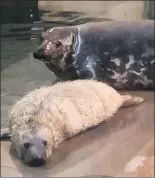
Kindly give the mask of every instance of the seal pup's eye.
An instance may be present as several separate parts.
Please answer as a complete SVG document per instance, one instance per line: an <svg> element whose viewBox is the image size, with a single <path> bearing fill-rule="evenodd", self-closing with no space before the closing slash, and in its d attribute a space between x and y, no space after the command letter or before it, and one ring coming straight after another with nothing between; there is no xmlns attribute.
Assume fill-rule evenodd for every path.
<svg viewBox="0 0 155 178"><path fill-rule="evenodd" d="M31 143L27 142L25 144L24 142L24 147L27 148L29 148L30 144Z"/></svg>
<svg viewBox="0 0 155 178"><path fill-rule="evenodd" d="M55 41L54 44L56 48L58 48L63 44L59 41Z"/></svg>
<svg viewBox="0 0 155 178"><path fill-rule="evenodd" d="M47 141L42 141L42 144L46 146L47 145Z"/></svg>

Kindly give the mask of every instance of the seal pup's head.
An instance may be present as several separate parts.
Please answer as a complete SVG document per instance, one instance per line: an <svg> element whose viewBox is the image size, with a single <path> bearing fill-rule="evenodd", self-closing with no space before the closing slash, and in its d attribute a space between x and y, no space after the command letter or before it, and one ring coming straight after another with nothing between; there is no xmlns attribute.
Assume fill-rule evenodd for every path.
<svg viewBox="0 0 155 178"><path fill-rule="evenodd" d="M47 144L47 141L39 137L33 137L33 138L25 140L21 145L21 157L25 164L26 163L28 165L33 167L34 166L39 166L43 165L46 161L47 156L46 155L46 148L45 148Z"/></svg>
<svg viewBox="0 0 155 178"><path fill-rule="evenodd" d="M34 128L30 131L31 130L26 130L14 132L11 136L12 147L15 151L17 156L22 162L28 166L33 167L37 167L42 166L46 163L48 158L52 153L51 145L49 143L49 141L45 133L46 132L46 128ZM49 148L50 147L50 150Z"/></svg>

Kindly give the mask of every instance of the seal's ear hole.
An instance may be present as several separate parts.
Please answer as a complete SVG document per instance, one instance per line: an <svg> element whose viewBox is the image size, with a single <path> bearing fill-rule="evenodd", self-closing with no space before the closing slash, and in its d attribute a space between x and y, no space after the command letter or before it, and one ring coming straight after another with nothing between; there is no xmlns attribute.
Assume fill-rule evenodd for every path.
<svg viewBox="0 0 155 178"><path fill-rule="evenodd" d="M26 142L25 141L24 146L26 149L30 147L30 143L29 142Z"/></svg>
<svg viewBox="0 0 155 178"><path fill-rule="evenodd" d="M58 48L62 45L61 41L55 41L54 44L56 48Z"/></svg>
<svg viewBox="0 0 155 178"><path fill-rule="evenodd" d="M42 143L45 147L47 145L47 141L43 140L45 141L42 141Z"/></svg>

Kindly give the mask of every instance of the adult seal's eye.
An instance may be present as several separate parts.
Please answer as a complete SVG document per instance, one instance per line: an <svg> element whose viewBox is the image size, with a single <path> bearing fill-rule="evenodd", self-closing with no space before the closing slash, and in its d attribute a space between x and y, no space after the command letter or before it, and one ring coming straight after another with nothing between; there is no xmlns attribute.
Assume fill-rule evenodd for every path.
<svg viewBox="0 0 155 178"><path fill-rule="evenodd" d="M55 41L54 44L56 47L57 48L58 48L63 44L59 41Z"/></svg>
<svg viewBox="0 0 155 178"><path fill-rule="evenodd" d="M47 141L42 141L42 144L46 146L47 145Z"/></svg>
<svg viewBox="0 0 155 178"><path fill-rule="evenodd" d="M27 142L23 144L25 145L24 146L26 149L29 148L30 144L31 143Z"/></svg>

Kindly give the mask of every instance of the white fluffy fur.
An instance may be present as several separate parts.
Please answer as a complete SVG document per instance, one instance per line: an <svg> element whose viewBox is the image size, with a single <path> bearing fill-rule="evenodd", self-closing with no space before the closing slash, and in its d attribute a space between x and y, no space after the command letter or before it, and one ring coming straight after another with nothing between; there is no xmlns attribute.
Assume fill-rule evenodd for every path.
<svg viewBox="0 0 155 178"><path fill-rule="evenodd" d="M35 90L29 93L17 102L12 108L9 115L10 117L10 130L12 138L12 142L20 156L20 146L22 141L31 137L32 136L31 132L34 128L38 130L37 134L44 137L48 141L47 150L47 154L49 157L52 153L52 148L56 148L62 141L79 133L89 128L99 124L105 120L110 119L119 108L124 104L126 100L132 99L131 95L123 96L121 95L115 90L106 84L100 82L88 80L76 80L76 81L60 83L56 84L53 86L44 87ZM136 97L137 100L131 100L134 101L132 104L137 104L142 102L142 98Z"/></svg>

